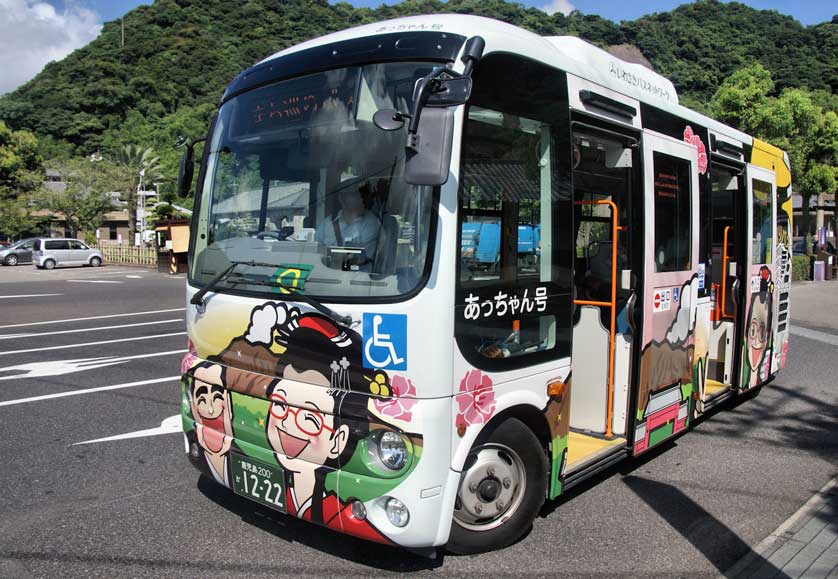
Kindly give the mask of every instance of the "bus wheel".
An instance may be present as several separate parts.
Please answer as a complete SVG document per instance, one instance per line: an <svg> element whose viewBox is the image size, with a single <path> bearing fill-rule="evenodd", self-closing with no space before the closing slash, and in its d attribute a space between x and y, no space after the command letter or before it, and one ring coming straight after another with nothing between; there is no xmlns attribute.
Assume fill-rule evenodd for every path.
<svg viewBox="0 0 838 579"><path fill-rule="evenodd" d="M540 442L530 429L517 419L509 418L498 425L483 442L478 442L468 455L456 499L448 550L460 554L476 553L505 547L519 539L530 527L545 500L547 479L547 461Z"/></svg>

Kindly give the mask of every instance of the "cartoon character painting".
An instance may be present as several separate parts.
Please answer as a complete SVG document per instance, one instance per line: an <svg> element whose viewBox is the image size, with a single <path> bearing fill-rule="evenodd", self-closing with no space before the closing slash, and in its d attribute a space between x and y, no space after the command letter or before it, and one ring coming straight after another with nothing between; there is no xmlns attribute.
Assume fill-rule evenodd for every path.
<svg viewBox="0 0 838 579"><path fill-rule="evenodd" d="M748 320L746 328L745 358L747 365L743 365L744 374L742 384L747 388L751 388L766 380L770 372L770 362L771 356L767 353L770 349L771 345L773 298L774 285L772 281L771 271L768 267L762 266L759 273L759 291L752 294L748 312Z"/></svg>
<svg viewBox="0 0 838 579"><path fill-rule="evenodd" d="M229 392L224 388L224 368L218 364L200 363L194 370L189 399L190 409L195 420L195 427L198 443L203 450L204 458L213 477L222 484L229 485L227 458L232 444L232 409Z"/></svg>
<svg viewBox="0 0 838 579"><path fill-rule="evenodd" d="M286 350L281 359L281 379L272 383L268 390L270 405L266 426L267 439L286 475L286 498L288 514L369 539L386 542L386 538L366 521L355 518L346 504L334 493L325 491L325 476L353 455L357 441L367 435L369 428L368 405L372 382L380 389L387 384L366 377L361 360L361 341L357 334L340 330L331 320L318 314L299 315L299 310L293 309L286 314L286 323L277 328Z"/></svg>
<svg viewBox="0 0 838 579"><path fill-rule="evenodd" d="M393 386L389 376L381 370L371 371L363 367L362 338L358 333L316 312L301 312L299 308L280 303L268 303L252 309L249 324L243 335L233 338L224 350L206 360L191 363L191 384L188 388L189 409L195 425L193 436L203 451L207 469L220 484L231 486L230 452L243 453L233 427L252 433L257 425L265 435L260 444L282 468L285 510L290 515L370 540L387 543L391 542L368 521L354 517L348 500L337 495L335 479L326 479L352 459L359 441L368 437L373 422L378 431L389 427L380 419L395 414L401 426L410 421L415 400L404 396L415 395L415 386L404 377L395 376ZM233 420L235 399L241 393L239 404L263 404L254 421ZM422 437L409 435L415 447Z"/></svg>
<svg viewBox="0 0 838 579"><path fill-rule="evenodd" d="M662 339L653 339L643 349L640 362L639 389L633 452L636 456L672 435L686 429L694 385L696 354L695 336L698 278L695 276L677 290L678 306L667 326L663 326Z"/></svg>

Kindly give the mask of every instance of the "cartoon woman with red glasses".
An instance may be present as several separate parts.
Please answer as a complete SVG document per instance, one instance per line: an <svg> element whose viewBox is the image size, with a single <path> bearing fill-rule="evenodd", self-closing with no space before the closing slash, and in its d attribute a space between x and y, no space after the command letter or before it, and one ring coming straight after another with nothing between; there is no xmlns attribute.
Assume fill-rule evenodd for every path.
<svg viewBox="0 0 838 579"><path fill-rule="evenodd" d="M286 502L288 514L372 540L390 542L367 521L354 518L348 505L343 503L336 494L325 491L325 478L329 471L336 468L354 452L357 441L367 435L369 430L368 402L369 382L363 375L360 335L348 329L340 329L329 319L313 312L298 316L291 312L286 318L291 323L278 329L280 342L288 348L281 356L280 380L273 382L266 392L271 403L266 423L267 438L278 461L286 473ZM341 417L357 417L348 424Z"/></svg>

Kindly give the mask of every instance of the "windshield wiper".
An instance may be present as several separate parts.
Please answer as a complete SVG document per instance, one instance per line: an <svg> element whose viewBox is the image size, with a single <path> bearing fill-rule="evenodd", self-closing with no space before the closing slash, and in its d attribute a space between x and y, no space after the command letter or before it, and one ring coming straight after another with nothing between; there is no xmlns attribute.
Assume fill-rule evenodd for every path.
<svg viewBox="0 0 838 579"><path fill-rule="evenodd" d="M252 261L232 261L231 265L219 273L213 278L190 299L190 304L198 306L199 308L205 306L204 297L209 291L213 291L219 283L226 279L238 265L247 265L251 267L267 267L280 268L284 267L288 269L299 269L294 267L283 264L277 264L262 262Z"/></svg>
<svg viewBox="0 0 838 579"><path fill-rule="evenodd" d="M243 283L253 285L279 287L285 290L296 298L306 303L339 324L350 326L353 321L352 317L348 315L341 315L325 305L295 288L276 280L256 280L244 274L237 274L237 278L229 281L236 283L240 277Z"/></svg>

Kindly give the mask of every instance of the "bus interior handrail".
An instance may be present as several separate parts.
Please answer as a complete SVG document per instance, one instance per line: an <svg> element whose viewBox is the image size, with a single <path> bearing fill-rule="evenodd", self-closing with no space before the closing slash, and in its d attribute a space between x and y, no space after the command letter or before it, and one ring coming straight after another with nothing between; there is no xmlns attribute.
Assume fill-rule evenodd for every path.
<svg viewBox="0 0 838 579"><path fill-rule="evenodd" d="M606 205L610 207L612 215L611 219L612 223L611 300L607 302L603 301L583 300L574 299L574 305L588 305L604 307L608 307L610 311L609 348L609 366L607 396L606 438L610 438L614 435L612 426L613 418L614 381L615 348L616 336L616 294L618 233L620 229L618 222L619 216L617 205L611 200L584 200L575 202L576 205Z"/></svg>

